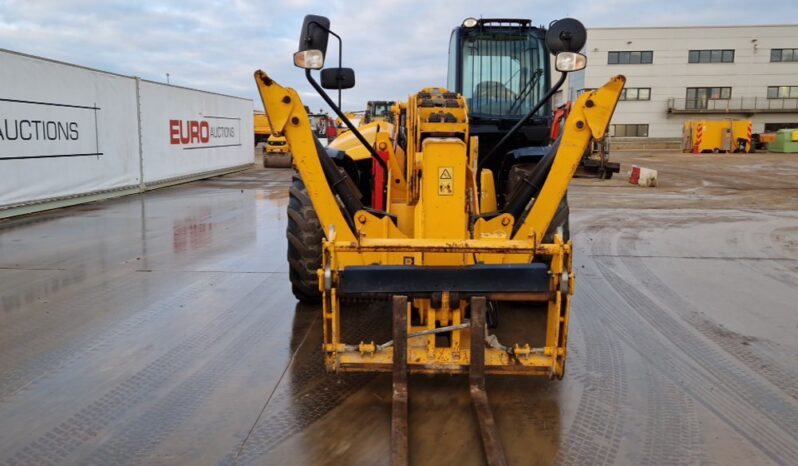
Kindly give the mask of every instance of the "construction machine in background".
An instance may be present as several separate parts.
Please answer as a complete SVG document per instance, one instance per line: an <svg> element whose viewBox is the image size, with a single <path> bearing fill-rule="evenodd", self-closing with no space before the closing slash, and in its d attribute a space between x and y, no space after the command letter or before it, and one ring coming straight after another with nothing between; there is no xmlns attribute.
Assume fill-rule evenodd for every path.
<svg viewBox="0 0 798 466"><path fill-rule="evenodd" d="M393 113L392 108L395 102L391 101L368 101L366 107L364 114L364 117L361 124L366 124L380 121L393 122Z"/></svg>
<svg viewBox="0 0 798 466"><path fill-rule="evenodd" d="M297 173L290 189L288 209L288 256L293 293L302 301L321 301L324 362L329 371L378 371L393 372L392 464L408 464L407 373L468 374L470 391L488 464L506 464L484 385L485 374L535 375L561 379L565 370L570 302L574 290L573 247L567 235L566 189L589 143L604 136L625 81L621 75L576 100L559 138L513 186L501 192L496 186L497 174L518 158L504 150L518 142L547 137L548 102L562 85L568 72L584 68L587 59L579 53L586 40L586 31L579 21L568 18L552 23L547 31L525 24L522 31L515 27L486 34L478 32L487 20L467 19L463 24L462 41L454 42L455 60L462 60L459 70L483 70L480 83L462 73L454 81L470 84L464 93L428 87L395 104L395 123L375 122L368 133L353 124L324 90L353 88L355 71L345 68L323 68L331 26L328 18L306 15L294 64L304 69L307 80L346 125L359 145L343 149L324 148L315 136L298 92L280 85L262 70L255 73L256 83L274 129L284 133L292 149ZM350 307L362 300L384 304L381 312L394 324L392 341L345 341L343 325ZM546 50L554 54L559 80L551 87L545 74L550 60ZM540 333L524 335L524 322L538 319L544 324ZM511 310L498 325L495 311L506 306ZM322 69L320 84L311 72Z"/></svg>
<svg viewBox="0 0 798 466"><path fill-rule="evenodd" d="M362 119L364 115L365 111L349 111L344 114L350 121L355 126L359 126ZM338 129L338 135L341 135L349 130L340 117L337 117L335 120L337 131Z"/></svg>
<svg viewBox="0 0 798 466"><path fill-rule="evenodd" d="M620 164L616 162L609 162L610 148L610 138L608 134L602 139L592 141L584 153L574 177L593 177L601 179L611 179L614 173L620 173ZM550 138L552 142L558 139L560 130L569 114L571 109L572 102L568 102L554 110Z"/></svg>
<svg viewBox="0 0 798 466"><path fill-rule="evenodd" d="M273 133L267 138L264 150L263 166L274 168L288 168L292 167L292 154L290 145L282 133ZM326 112L310 113L306 105L305 107L315 137L319 139L322 143L325 146L337 136L334 120L333 121Z"/></svg>
<svg viewBox="0 0 798 466"><path fill-rule="evenodd" d="M752 143L751 152L768 149L768 145L776 140L777 133L774 131L770 132L754 133L752 135Z"/></svg>
<svg viewBox="0 0 798 466"><path fill-rule="evenodd" d="M254 142L255 146L262 143L266 143L272 132L268 119L265 112L254 111L253 117L254 137Z"/></svg>
<svg viewBox="0 0 798 466"><path fill-rule="evenodd" d="M587 177L603 179L611 179L614 173L619 173L621 168L620 163L609 161L611 139L609 135L605 135L603 139L592 141L582 158L576 173L574 177Z"/></svg>
<svg viewBox="0 0 798 466"><path fill-rule="evenodd" d="M311 125L317 138L321 139L325 146L333 138L330 138L331 133L328 131L330 127L335 127L335 121L326 112L320 111L317 113L309 113L309 117L311 122Z"/></svg>
<svg viewBox="0 0 798 466"><path fill-rule="evenodd" d="M285 136L279 132L275 132L268 137L264 150L263 163L264 168L288 168L292 166L292 156L290 147Z"/></svg>

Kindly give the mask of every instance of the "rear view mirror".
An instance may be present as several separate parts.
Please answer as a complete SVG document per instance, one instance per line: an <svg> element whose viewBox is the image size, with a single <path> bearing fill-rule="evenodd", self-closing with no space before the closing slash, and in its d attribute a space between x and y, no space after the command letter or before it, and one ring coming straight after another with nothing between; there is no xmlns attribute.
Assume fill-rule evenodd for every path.
<svg viewBox="0 0 798 466"><path fill-rule="evenodd" d="M545 41L547 48L551 54L556 55L562 52L578 52L582 50L585 45L587 37L587 33L583 24L578 20L571 18L565 18L551 23L547 32L546 31Z"/></svg>
<svg viewBox="0 0 798 466"><path fill-rule="evenodd" d="M326 89L352 89L355 85L355 74L353 69L349 68L328 68L321 71L321 86Z"/></svg>
<svg viewBox="0 0 798 466"><path fill-rule="evenodd" d="M310 50L318 50L321 54L322 62L326 53L329 35L330 20L326 17L314 15L306 15L303 22L299 43L298 51L302 52Z"/></svg>

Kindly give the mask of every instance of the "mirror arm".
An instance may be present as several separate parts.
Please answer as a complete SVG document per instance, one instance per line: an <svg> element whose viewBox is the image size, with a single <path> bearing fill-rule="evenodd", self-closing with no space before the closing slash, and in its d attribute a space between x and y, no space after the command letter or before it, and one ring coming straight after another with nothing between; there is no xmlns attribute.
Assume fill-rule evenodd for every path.
<svg viewBox="0 0 798 466"><path fill-rule="evenodd" d="M322 29L328 33L334 36L338 41L339 45L338 68L340 69L342 66L342 40L340 36L332 31L328 28L321 24L315 21L312 21L308 24L313 24ZM342 93L342 89L339 81L338 94L338 107L341 108Z"/></svg>
<svg viewBox="0 0 798 466"><path fill-rule="evenodd" d="M387 163L382 159L374 148L351 122L324 90L315 80L312 76L310 69L306 69L306 77L307 79L313 87L336 114L369 152L371 156L387 173L388 169Z"/></svg>
<svg viewBox="0 0 798 466"><path fill-rule="evenodd" d="M478 167L478 172L518 130L528 120L560 89L564 82L568 73L566 72L561 72L560 78L538 102L532 109L511 128L483 159L479 160Z"/></svg>

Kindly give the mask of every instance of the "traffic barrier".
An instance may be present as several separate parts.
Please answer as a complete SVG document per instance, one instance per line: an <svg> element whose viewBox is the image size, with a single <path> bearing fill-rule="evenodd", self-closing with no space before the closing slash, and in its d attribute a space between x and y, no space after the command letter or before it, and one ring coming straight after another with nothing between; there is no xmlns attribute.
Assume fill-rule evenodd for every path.
<svg viewBox="0 0 798 466"><path fill-rule="evenodd" d="M633 165L630 171L629 183L640 186L649 187L657 187L657 178L658 174L656 170L641 167Z"/></svg>

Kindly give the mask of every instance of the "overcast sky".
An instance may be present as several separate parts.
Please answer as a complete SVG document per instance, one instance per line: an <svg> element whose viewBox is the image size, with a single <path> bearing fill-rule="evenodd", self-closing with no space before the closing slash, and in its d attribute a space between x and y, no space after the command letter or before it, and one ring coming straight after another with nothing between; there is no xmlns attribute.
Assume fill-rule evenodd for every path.
<svg viewBox="0 0 798 466"><path fill-rule="evenodd" d="M583 21L588 27L662 25L727 25L795 22L798 17L798 0L718 0L714 1L574 0L545 1L531 0L387 0L195 1L163 2L147 0L0 0L0 47L12 50L162 82L169 72L173 84L252 98L257 109L261 107L251 74L260 67L279 82L297 88L311 109L323 106L304 78L302 70L293 67L292 54L296 49L303 15L311 13L330 17L333 30L344 38L344 66L353 67L357 74L357 88L343 93L345 109L362 109L366 100L403 98L425 86L445 86L448 41L451 29L468 16L530 18L537 24L548 24L551 20L571 15Z"/></svg>

